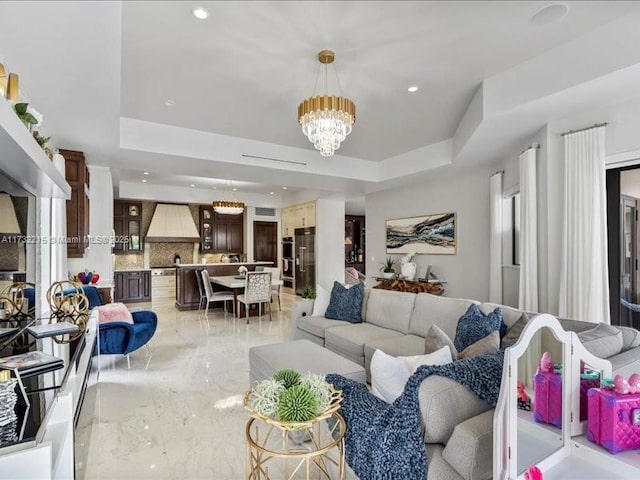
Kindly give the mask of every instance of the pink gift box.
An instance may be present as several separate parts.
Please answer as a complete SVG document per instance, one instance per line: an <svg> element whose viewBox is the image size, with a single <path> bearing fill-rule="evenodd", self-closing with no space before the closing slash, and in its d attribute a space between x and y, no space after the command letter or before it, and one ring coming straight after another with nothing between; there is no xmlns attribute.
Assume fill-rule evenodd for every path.
<svg viewBox="0 0 640 480"><path fill-rule="evenodd" d="M536 422L550 424L560 428L562 424L562 376L554 372L539 372L534 377L534 418Z"/></svg>
<svg viewBox="0 0 640 480"><path fill-rule="evenodd" d="M587 437L590 441L601 445L611 453L616 453L621 451L640 448L640 393L626 394L616 393L613 389L603 388L593 388L588 391L588 407L589 411Z"/></svg>

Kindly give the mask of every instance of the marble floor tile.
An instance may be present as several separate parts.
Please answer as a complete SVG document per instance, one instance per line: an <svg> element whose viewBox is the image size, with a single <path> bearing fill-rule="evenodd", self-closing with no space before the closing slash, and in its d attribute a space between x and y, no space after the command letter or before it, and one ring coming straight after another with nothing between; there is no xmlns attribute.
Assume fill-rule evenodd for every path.
<svg viewBox="0 0 640 480"><path fill-rule="evenodd" d="M132 353L130 370L124 356L103 356L99 359L95 358L84 403L76 431L76 467L78 480L208 479L223 480L239 480L245 478L245 426L249 417L242 405L242 398L249 386L248 351L252 346L287 341L291 336L290 306L295 297L285 293L282 298L282 310L273 309L273 320L252 318L249 325L242 319L233 319L229 313L226 320L221 309L211 310L207 319L196 311L178 312L171 302L147 304L135 308L152 308L158 314L158 329L149 345L152 355L150 359L145 348Z"/></svg>

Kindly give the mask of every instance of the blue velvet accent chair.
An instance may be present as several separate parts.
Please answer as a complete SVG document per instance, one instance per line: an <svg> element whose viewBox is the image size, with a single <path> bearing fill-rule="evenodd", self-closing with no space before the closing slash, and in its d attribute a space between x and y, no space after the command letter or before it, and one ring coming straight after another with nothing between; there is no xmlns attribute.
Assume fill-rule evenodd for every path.
<svg viewBox="0 0 640 480"><path fill-rule="evenodd" d="M150 358L151 354L148 348L148 343L155 333L157 326L157 315L152 311L137 311L132 313L134 323L122 322L112 322L101 324L99 327L100 354L119 354L126 355L129 368L130 364L129 354L134 351L142 347L146 347Z"/></svg>
<svg viewBox="0 0 640 480"><path fill-rule="evenodd" d="M132 313L133 323L115 321L99 325L99 338L100 354L115 354L126 355L129 368L130 368L130 361L129 354L144 346L147 350L150 361L151 353L147 345L155 333L157 328L157 316L155 312L151 311L137 311ZM89 301L89 308L92 309L103 304L102 299L96 286L86 285L80 287ZM65 294L75 293L76 289L70 289L63 292Z"/></svg>

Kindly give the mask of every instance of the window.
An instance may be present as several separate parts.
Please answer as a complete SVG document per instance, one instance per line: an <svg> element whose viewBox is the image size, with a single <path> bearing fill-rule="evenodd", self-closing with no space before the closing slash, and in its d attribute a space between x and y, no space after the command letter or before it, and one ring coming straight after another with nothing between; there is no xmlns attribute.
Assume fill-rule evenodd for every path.
<svg viewBox="0 0 640 480"><path fill-rule="evenodd" d="M520 266L520 250L519 246L520 236L520 193L517 187L508 191L503 194L503 204L502 245L503 249L502 260L502 266Z"/></svg>
<svg viewBox="0 0 640 480"><path fill-rule="evenodd" d="M511 237L512 241L512 265L520 265L519 255L520 255L519 241L520 237L520 193L518 192L511 197L512 233Z"/></svg>

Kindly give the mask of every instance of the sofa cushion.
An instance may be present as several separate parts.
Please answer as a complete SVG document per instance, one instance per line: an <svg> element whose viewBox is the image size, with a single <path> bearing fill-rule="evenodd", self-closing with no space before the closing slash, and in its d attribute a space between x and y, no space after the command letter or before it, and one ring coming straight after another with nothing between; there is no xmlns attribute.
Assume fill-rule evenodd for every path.
<svg viewBox="0 0 640 480"><path fill-rule="evenodd" d="M370 324L404 333L408 333L409 324L414 307L416 295L412 293L400 292L377 289L371 289L367 305L367 310L365 321Z"/></svg>
<svg viewBox="0 0 640 480"><path fill-rule="evenodd" d="M331 293L330 301L325 313L325 317L331 319L347 321L351 323L358 323L362 321L361 314L364 284L355 285L348 289L335 280Z"/></svg>
<svg viewBox="0 0 640 480"><path fill-rule="evenodd" d="M371 362L371 393L375 396L388 403L392 403L401 395L404 390L405 385L410 376L416 371L419 366L426 365L443 365L452 361L450 352L447 346L430 354L411 356L401 356L397 357L387 354L380 350L376 350L373 355Z"/></svg>
<svg viewBox="0 0 640 480"><path fill-rule="evenodd" d="M503 320L507 330L513 326L520 318L524 311L511 307L503 305L487 302L483 302L480 306L481 311L487 315L493 311L497 308L500 308L502 312ZM502 333L501 331L501 337L503 337L506 332Z"/></svg>
<svg viewBox="0 0 640 480"><path fill-rule="evenodd" d="M628 350L608 358L611 363L612 369L612 373L615 375L619 374L627 378L632 374L640 372L640 346Z"/></svg>
<svg viewBox="0 0 640 480"><path fill-rule="evenodd" d="M634 328L621 326L616 327L622 332L623 340L622 352L633 348L640 346L640 332Z"/></svg>
<svg viewBox="0 0 640 480"><path fill-rule="evenodd" d="M429 330L425 339L425 353L431 353L445 346L449 347L453 360L457 360L457 351L451 339L436 325L432 325Z"/></svg>
<svg viewBox="0 0 640 480"><path fill-rule="evenodd" d="M373 354L377 349L394 356L419 355L431 352L425 352L425 343L423 338L413 335L403 335L389 338L379 338L367 342L364 347L364 364L366 372L370 372L370 365Z"/></svg>
<svg viewBox="0 0 640 480"><path fill-rule="evenodd" d="M589 322L558 318L558 320L563 329L569 331L573 331L577 333L593 329L595 324ZM528 313L529 318L532 319L539 314L532 314Z"/></svg>
<svg viewBox="0 0 640 480"><path fill-rule="evenodd" d="M484 480L492 477L493 463L493 421L494 411L492 409L467 420L457 425L442 454L444 460L452 466L464 480Z"/></svg>
<svg viewBox="0 0 640 480"><path fill-rule="evenodd" d="M587 351L599 358L606 359L621 352L623 343L622 333L618 328L602 323L589 330L578 333L578 338L584 346Z"/></svg>
<svg viewBox="0 0 640 480"><path fill-rule="evenodd" d="M448 378L433 375L425 379L419 387L419 398L420 412L425 430L424 433L425 443L447 443L456 425L491 408L488 404L462 385Z"/></svg>
<svg viewBox="0 0 640 480"><path fill-rule="evenodd" d="M428 464L427 480L466 480L459 475L443 457L442 453L444 448L444 445L430 443L425 445Z"/></svg>
<svg viewBox="0 0 640 480"><path fill-rule="evenodd" d="M500 337L498 331L492 331L490 334L467 347L461 352L459 352L457 356L460 360L483 354L496 354L500 348Z"/></svg>
<svg viewBox="0 0 640 480"><path fill-rule="evenodd" d="M305 331L319 337L324 338L326 329L332 327L344 325L350 325L350 322L345 321L328 319L324 317L308 316L298 318L297 325L298 329Z"/></svg>
<svg viewBox="0 0 640 480"><path fill-rule="evenodd" d="M383 328L367 323L349 325L332 327L325 330L325 346L336 353L343 353L347 354L352 358L364 358L364 345L369 342L376 339L396 337L402 336L402 334L396 331Z"/></svg>
<svg viewBox="0 0 640 480"><path fill-rule="evenodd" d="M520 318L509 328L506 334L502 339L501 343L501 347L504 348L509 347L513 345L517 342L529 319L526 313L522 313Z"/></svg>
<svg viewBox="0 0 640 480"><path fill-rule="evenodd" d="M410 323L408 333L417 335L425 338L431 325L436 325L446 333L450 338L454 338L458 319L466 312L470 305L474 304L479 305L479 302L471 300L445 297L424 293L420 293L416 295L415 304Z"/></svg>
<svg viewBox="0 0 640 480"><path fill-rule="evenodd" d="M502 316L501 309L497 308L492 312L486 315L480 309L478 305L471 305L465 313L459 319L454 340L454 345L459 352L481 339L485 337L494 331L499 331L502 323Z"/></svg>

